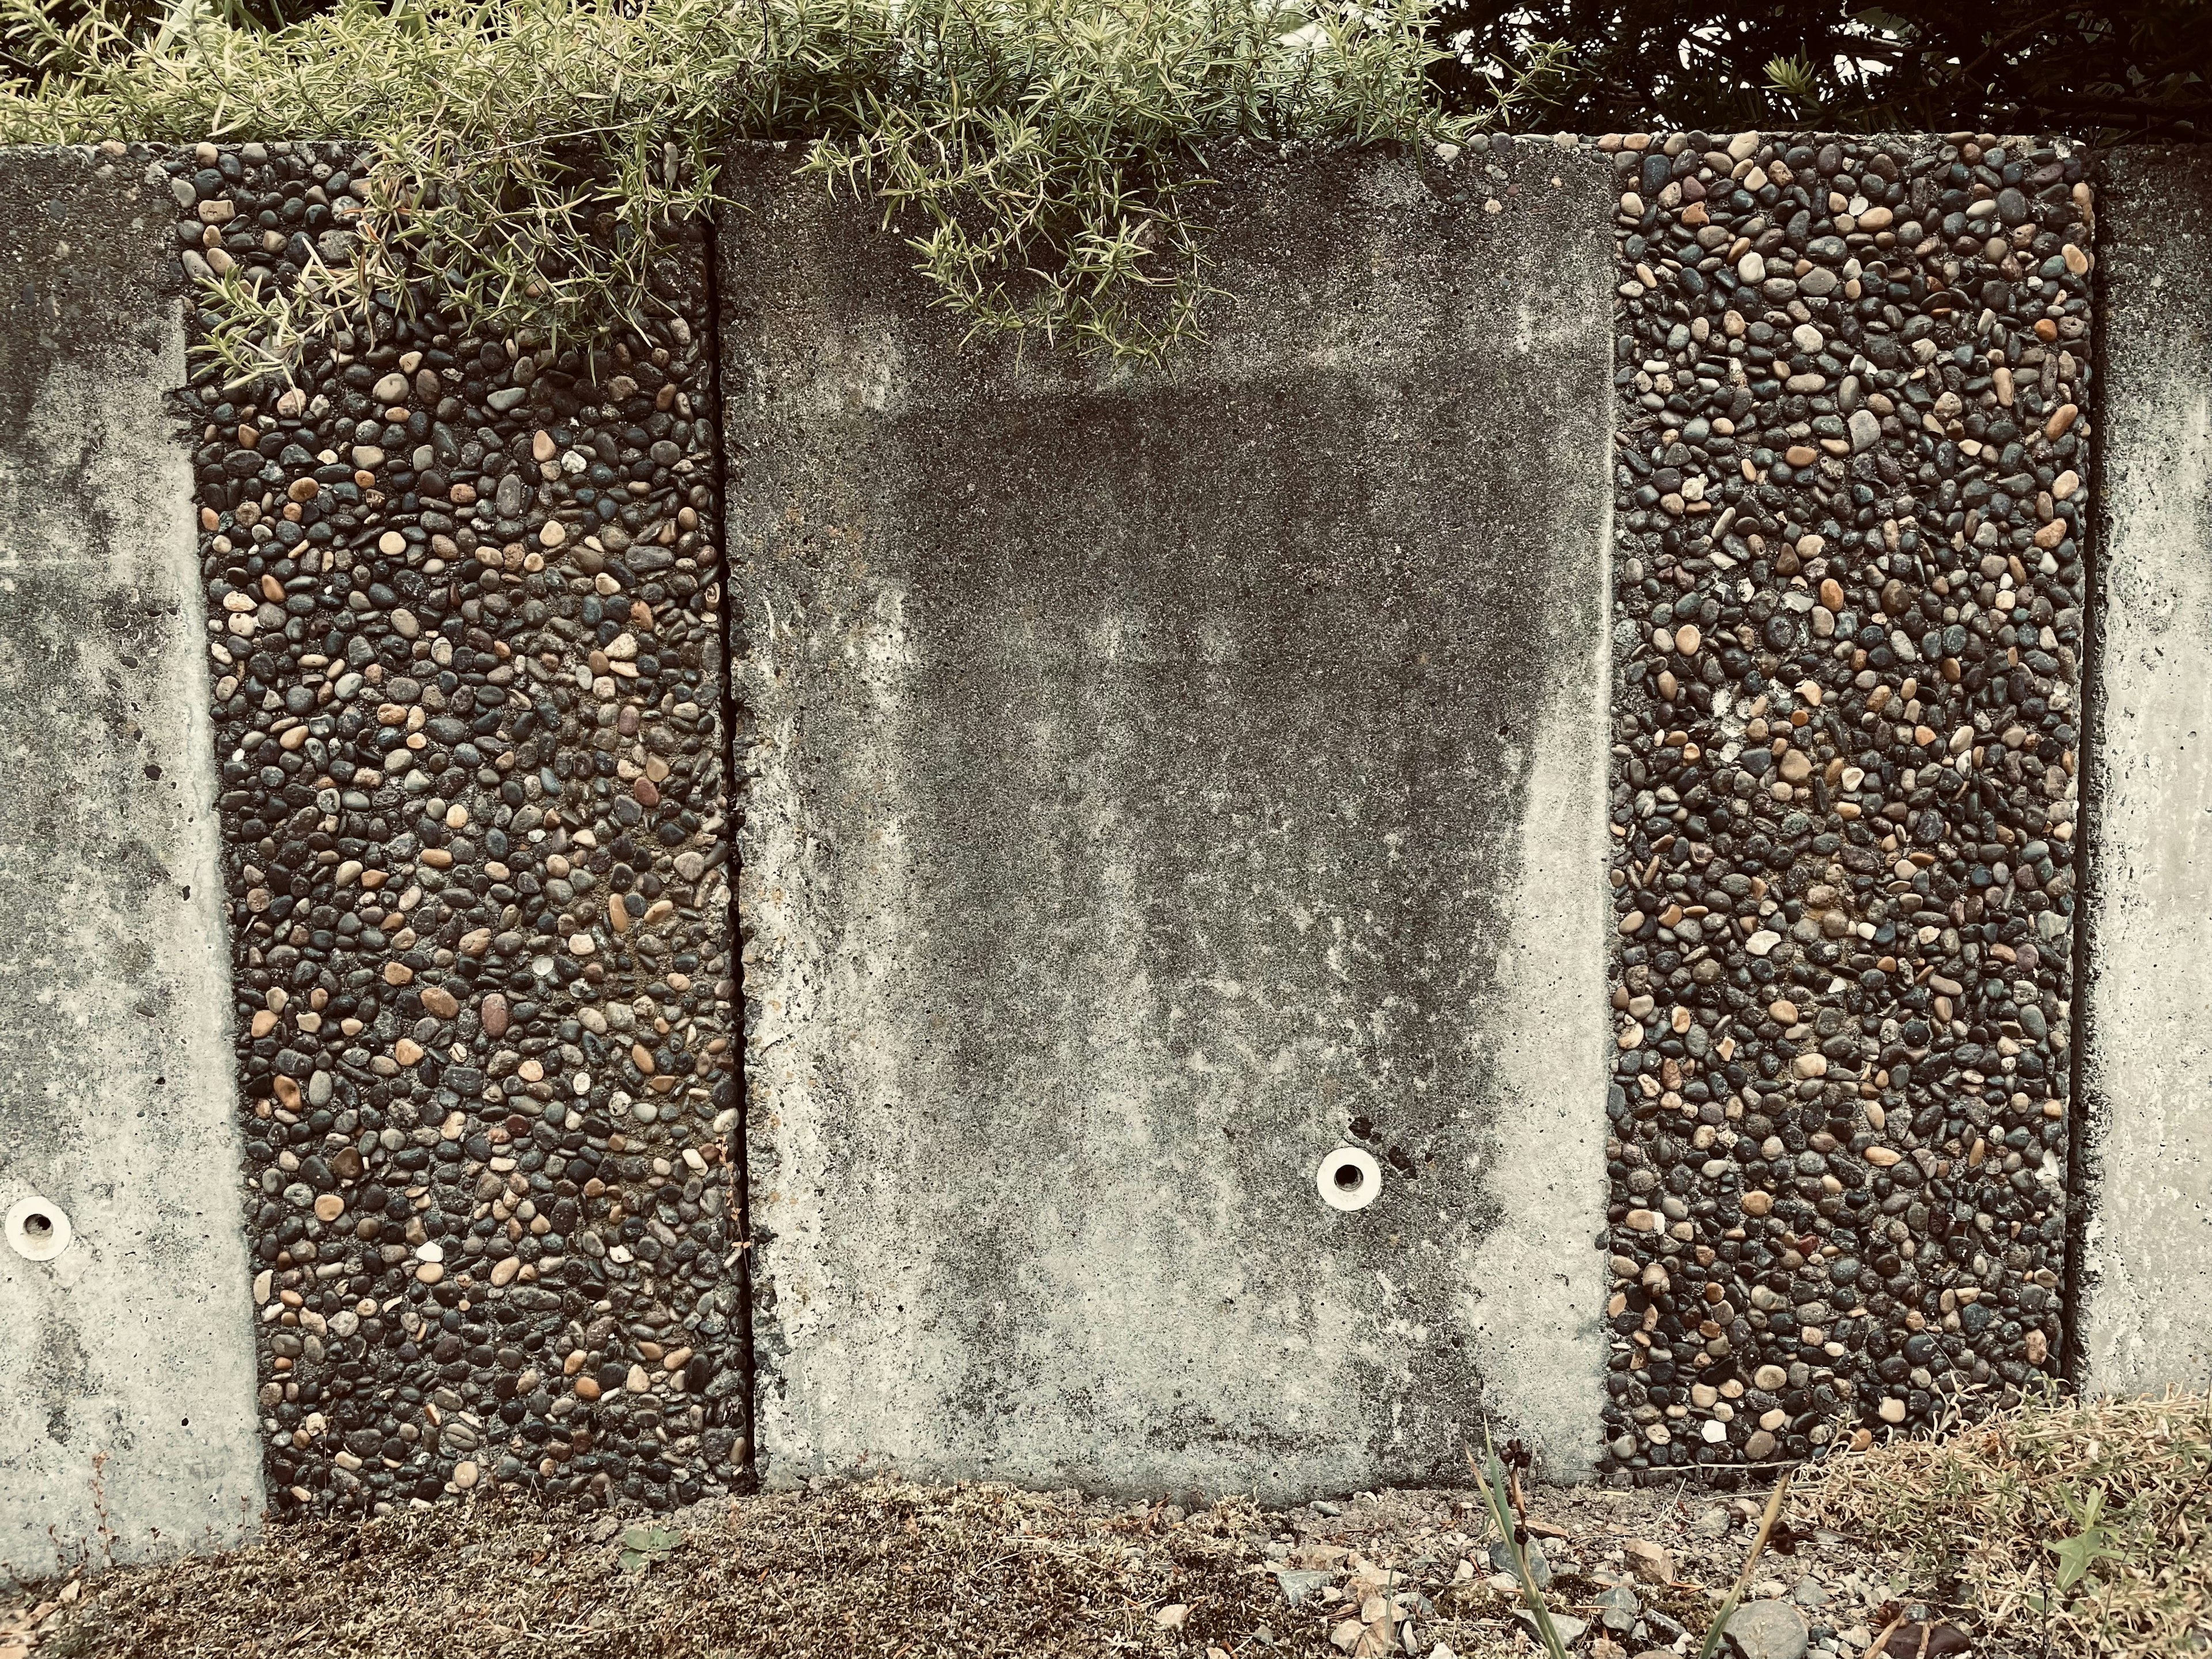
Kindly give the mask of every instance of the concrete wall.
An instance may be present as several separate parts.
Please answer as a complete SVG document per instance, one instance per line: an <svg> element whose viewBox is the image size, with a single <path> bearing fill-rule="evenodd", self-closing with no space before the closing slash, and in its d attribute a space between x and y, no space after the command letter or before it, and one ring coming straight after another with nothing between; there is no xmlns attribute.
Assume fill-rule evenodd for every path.
<svg viewBox="0 0 2212 1659"><path fill-rule="evenodd" d="M906 250L773 161L744 173L722 264L730 532L752 770L742 833L760 1455L773 1482L891 1460L914 1474L1301 1493L1449 1475L1486 1418L1571 1474L1594 1461L1603 1352L1603 670L1610 359L1607 167L1547 147L1486 179L1472 157L1426 179L1406 161L1241 162L1207 205L1225 300L1173 375L1098 376L959 348L959 326L930 308ZM1341 1213L1316 1194L1316 1166L1341 1144L1378 1159L1380 1199Z"/></svg>
<svg viewBox="0 0 2212 1659"><path fill-rule="evenodd" d="M2087 1211L2075 1301L2083 1380L2099 1390L2124 1391L2212 1381L2212 1024L2207 1024L2206 962L2212 957L2212 197L2201 155L2119 152L2109 164L2104 246L2106 432L2099 650L2090 703L2091 854L2086 996Z"/></svg>
<svg viewBox="0 0 2212 1659"><path fill-rule="evenodd" d="M161 396L185 376L167 191L143 179L143 163L76 151L14 156L0 179L0 897L12 934L0 958L0 1211L64 1218L74 1238L57 1256L36 1261L0 1244L0 1579L241 1540L258 1525L263 1491L252 1417L255 1383L233 1095L210 735L187 454Z"/></svg>
<svg viewBox="0 0 2212 1659"><path fill-rule="evenodd" d="M1876 1432L1932 1414L1948 1371L2015 1381L2054 1364L2062 1311L2092 1385L2150 1388L2212 1375L2212 1155L2202 999L2212 641L2212 328L2199 289L2212 207L2188 156L2118 155L2096 268L2081 257L2097 179L2072 147L1689 134L1475 146L1452 162L1236 160L1198 216L1218 228L1210 340L1163 372L1108 374L964 345L895 240L762 155L740 162L714 317L696 261L655 275L672 314L604 354L482 338L434 312L312 353L297 388L188 380L176 279L226 262L279 286L353 234L363 156L325 144L10 155L0 172L0 1216L67 1218L66 1250L1 1249L0 1575L241 1538L259 1512L355 1513L483 1488L667 1506L741 1484L896 1462L915 1474L1297 1495L1441 1477L1486 1419L1573 1474L1609 1455L1635 1480L1798 1453L1845 1393ZM726 596L747 799L722 783L723 526L738 553ZM727 869L741 861L749 1098L738 1120ZM1317 1170L1372 1158L1376 1202L1325 1202ZM2068 969L2085 965L2080 1100L2068 1087ZM2100 512L2085 641L2076 536Z"/></svg>

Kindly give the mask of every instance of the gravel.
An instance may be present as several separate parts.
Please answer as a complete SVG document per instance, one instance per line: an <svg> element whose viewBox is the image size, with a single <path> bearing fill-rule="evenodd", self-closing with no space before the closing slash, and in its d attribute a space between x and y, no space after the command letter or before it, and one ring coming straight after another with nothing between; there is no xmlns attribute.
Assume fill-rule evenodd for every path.
<svg viewBox="0 0 2212 1659"><path fill-rule="evenodd" d="M303 351L297 376L228 383L210 362L191 391L234 973L269 1485L280 1515L368 1514L490 1488L671 1508L728 1490L749 1465L746 1339L732 1177L734 978L730 957L710 364L681 315L702 309L698 250L687 268L663 272L671 315L599 350L469 331L433 310L404 314L379 301ZM271 143L169 152L181 258L281 291L361 234L367 158L342 146Z"/></svg>
<svg viewBox="0 0 2212 1659"><path fill-rule="evenodd" d="M1609 1107L1613 1362L1606 1418L1613 1468L1637 1481L1802 1459L1829 1441L1927 1426L1961 1384L2029 1385L2060 1363L2082 562L2079 542L2088 471L2090 198L2085 158L2062 143L1962 134L1936 139L1689 134L1607 137L1621 179L1613 811L1617 1060Z"/></svg>

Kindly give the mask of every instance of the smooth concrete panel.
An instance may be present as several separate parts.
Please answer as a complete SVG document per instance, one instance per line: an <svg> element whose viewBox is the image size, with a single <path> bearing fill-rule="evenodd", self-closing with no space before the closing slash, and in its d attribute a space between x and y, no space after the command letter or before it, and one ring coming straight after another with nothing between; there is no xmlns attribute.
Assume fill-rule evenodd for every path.
<svg viewBox="0 0 2212 1659"><path fill-rule="evenodd" d="M181 304L174 290L174 208L160 173L149 185L143 161L72 150L0 153L0 906L11 934L0 957L0 1212L34 1198L60 1209L75 1237L60 1255L38 1261L0 1248L0 1579L237 1542L253 1531L261 1507L246 1257L243 1237L204 636L191 514L191 441L164 409L161 394L185 377Z"/></svg>
<svg viewBox="0 0 2212 1659"><path fill-rule="evenodd" d="M1454 1476L1486 1419L1571 1475L1595 1459L1603 1372L1605 620L1612 422L1610 165L1524 145L1503 179L1392 160L1235 161L1198 212L1215 230L1211 341L1161 372L1107 374L968 345L870 212L787 179L788 159L739 159L720 259L729 515L745 797L741 841L759 1452L771 1482L890 1462L913 1474L1291 1495ZM1322 1202L1316 1169L1340 1145L1365 1149L1383 1170L1381 1198L1352 1213Z"/></svg>
<svg viewBox="0 0 2212 1659"><path fill-rule="evenodd" d="M2087 1386L2119 1393L2212 1382L2212 180L2203 152L2119 150L2111 160L2104 203L2106 443L2099 635L2090 699L2090 824L2084 1071L2087 1218L2077 1275L2078 1355Z"/></svg>

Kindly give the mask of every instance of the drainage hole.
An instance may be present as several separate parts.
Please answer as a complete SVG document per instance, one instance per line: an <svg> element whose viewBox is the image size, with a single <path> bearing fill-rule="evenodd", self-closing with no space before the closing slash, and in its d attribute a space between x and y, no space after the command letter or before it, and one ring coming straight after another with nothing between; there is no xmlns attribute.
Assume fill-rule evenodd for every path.
<svg viewBox="0 0 2212 1659"><path fill-rule="evenodd" d="M34 1242L43 1243L51 1237L54 1230L52 1218L42 1212L33 1212L24 1218L23 1226L24 1233Z"/></svg>
<svg viewBox="0 0 2212 1659"><path fill-rule="evenodd" d="M1356 1190L1363 1184L1364 1176L1362 1172L1356 1165L1347 1163L1339 1166L1334 1176L1334 1185L1341 1191L1349 1192Z"/></svg>

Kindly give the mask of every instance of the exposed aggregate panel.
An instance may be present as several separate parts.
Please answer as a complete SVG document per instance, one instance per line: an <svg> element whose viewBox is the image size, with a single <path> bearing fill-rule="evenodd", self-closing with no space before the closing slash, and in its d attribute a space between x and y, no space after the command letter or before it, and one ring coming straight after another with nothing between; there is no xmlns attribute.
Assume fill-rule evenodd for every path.
<svg viewBox="0 0 2212 1659"><path fill-rule="evenodd" d="M1607 1419L1615 1462L1655 1480L1678 1466L1799 1459L1831 1437L1931 1423L1945 1390L1964 1379L2024 1384L2057 1364L2065 1260L2069 1015L2090 374L2090 194L2084 156L2036 140L1686 136L1604 142L1619 168L1620 243L1614 834L1616 1075L1611 1109L1615 1343Z"/></svg>
<svg viewBox="0 0 2212 1659"><path fill-rule="evenodd" d="M651 321L589 361L576 346L466 333L434 310L376 307L307 348L295 386L271 374L234 385L204 365L190 397L229 908L270 1488L285 1511L362 1508L506 1485L669 1505L727 1487L747 1458L743 1329L727 1143L734 1120L716 515L702 266L696 251L656 274ZM179 256L190 274L293 283L313 255L343 270L366 196L365 155L331 146L273 143L176 154L168 164Z"/></svg>

